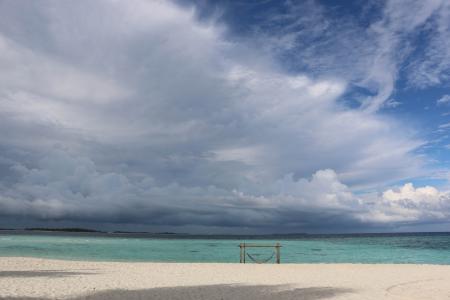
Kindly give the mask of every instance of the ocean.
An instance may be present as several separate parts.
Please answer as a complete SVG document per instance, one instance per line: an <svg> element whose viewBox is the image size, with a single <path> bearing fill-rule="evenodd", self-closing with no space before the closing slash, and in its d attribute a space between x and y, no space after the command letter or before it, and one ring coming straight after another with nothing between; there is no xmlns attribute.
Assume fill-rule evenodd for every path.
<svg viewBox="0 0 450 300"><path fill-rule="evenodd" d="M17 256L73 260L104 261L200 262L239 263L239 243L266 244L274 244L279 242L281 246L281 263L384 263L407 264L441 264L450 265L450 233L369 234L335 235L299 235L277 236L204 236L184 235L120 234L44 232L0 231L0 257ZM248 252L252 257L263 260L272 257L273 248L248 248ZM247 263L252 261L247 257Z"/></svg>

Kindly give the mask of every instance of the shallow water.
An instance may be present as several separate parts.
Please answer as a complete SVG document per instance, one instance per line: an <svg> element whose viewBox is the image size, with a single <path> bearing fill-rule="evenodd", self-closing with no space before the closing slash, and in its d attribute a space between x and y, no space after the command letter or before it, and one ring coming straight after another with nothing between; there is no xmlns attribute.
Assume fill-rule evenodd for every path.
<svg viewBox="0 0 450 300"><path fill-rule="evenodd" d="M14 233L2 232L0 236L0 256L22 256L76 260L109 261L147 261L170 262L239 262L239 244L243 242L269 244L282 243L281 257L282 263L405 263L428 264L445 264L450 265L450 234L446 233L433 234L367 235L349 235L269 237L197 236L173 236L158 238L135 235L79 234L51 233L46 234L38 233ZM271 256L272 249L259 248L249 250L253 257L263 259Z"/></svg>

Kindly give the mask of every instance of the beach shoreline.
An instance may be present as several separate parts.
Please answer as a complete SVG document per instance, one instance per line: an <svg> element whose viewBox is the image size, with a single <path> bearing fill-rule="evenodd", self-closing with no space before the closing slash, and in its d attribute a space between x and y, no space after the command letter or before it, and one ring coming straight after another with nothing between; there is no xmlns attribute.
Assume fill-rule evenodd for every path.
<svg viewBox="0 0 450 300"><path fill-rule="evenodd" d="M73 258L75 259L67 258L54 258L31 256L0 256L0 260L7 259L34 259L48 261L52 261L88 263L109 263L116 264L114 263L135 264L165 264L172 265L170 264L189 265L242 265L239 261L233 262L188 262L166 261L138 260L134 261L130 260L103 260L89 259ZM303 265L315 266L326 265L351 265L384 266L450 266L450 265L443 263L411 263L407 262L389 263L377 263L355 262L281 262L280 265L300 266ZM253 263L251 260L244 264L247 265L278 265L273 261L261 264Z"/></svg>
<svg viewBox="0 0 450 300"><path fill-rule="evenodd" d="M378 264L267 264L262 265L231 263L101 262L62 260L22 257L0 257L0 299L190 299L351 299L450 299L450 265Z"/></svg>

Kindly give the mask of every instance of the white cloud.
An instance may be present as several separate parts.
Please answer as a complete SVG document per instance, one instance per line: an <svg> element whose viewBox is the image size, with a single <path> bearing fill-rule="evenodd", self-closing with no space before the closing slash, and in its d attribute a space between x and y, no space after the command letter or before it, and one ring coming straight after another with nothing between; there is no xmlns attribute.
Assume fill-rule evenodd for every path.
<svg viewBox="0 0 450 300"><path fill-rule="evenodd" d="M446 123L444 124L440 124L438 128L441 129L445 129L450 127L450 123Z"/></svg>
<svg viewBox="0 0 450 300"><path fill-rule="evenodd" d="M433 18L426 28L427 32L426 41L427 45L419 57L413 61L407 69L409 82L413 86L424 88L442 85L448 85L450 78L450 47L450 22L448 21L450 17L450 2L446 1L430 1L431 5L440 3L439 8L433 12Z"/></svg>
<svg viewBox="0 0 450 300"><path fill-rule="evenodd" d="M440 195L439 191L435 187L428 186L421 188L414 188L413 184L407 183L397 191L390 189L383 193L383 198L387 201L394 202L398 202L407 199L412 201L415 203L419 203L423 202L434 203L439 199Z"/></svg>
<svg viewBox="0 0 450 300"><path fill-rule="evenodd" d="M409 54L411 50L408 44L408 37L416 32L419 26L423 26L429 22L431 17L444 6L444 2L439 0L433 1L420 1L413 0L404 2L394 1L388 1L384 9L383 19L371 25L369 29L370 34L374 36L377 47L371 60L369 72L366 77L362 80L363 84L370 87L372 85L377 94L369 99L366 103L368 110L375 111L383 105L383 104L393 93L401 64ZM408 10L403 8L408 6Z"/></svg>
<svg viewBox="0 0 450 300"><path fill-rule="evenodd" d="M436 105L438 106L442 106L447 105L450 103L450 95L444 95L436 101Z"/></svg>
<svg viewBox="0 0 450 300"><path fill-rule="evenodd" d="M450 203L450 192L439 192L436 188L429 186L419 188L415 188L412 183L408 183L396 190L389 189L383 193L381 198L378 202L378 205L372 209L368 215L368 219L377 222L408 223L447 222L450 215L449 211Z"/></svg>
<svg viewBox="0 0 450 300"><path fill-rule="evenodd" d="M251 164L257 163L260 159L259 158L262 154L260 149L256 146L254 147L241 147L231 148L219 149L211 152L213 153L213 159L219 161L234 161L246 163Z"/></svg>
<svg viewBox="0 0 450 300"><path fill-rule="evenodd" d="M394 99L390 99L386 101L383 105L384 107L389 108L395 108L401 105L402 103L398 101L397 101Z"/></svg>
<svg viewBox="0 0 450 300"><path fill-rule="evenodd" d="M102 103L125 97L129 92L124 89L117 83L112 80L82 69L66 64L59 62L44 55L37 54L30 49L25 48L0 34L0 66L3 70L0 74L0 87L2 91L26 90L35 94L60 99L58 100L86 101L90 103Z"/></svg>

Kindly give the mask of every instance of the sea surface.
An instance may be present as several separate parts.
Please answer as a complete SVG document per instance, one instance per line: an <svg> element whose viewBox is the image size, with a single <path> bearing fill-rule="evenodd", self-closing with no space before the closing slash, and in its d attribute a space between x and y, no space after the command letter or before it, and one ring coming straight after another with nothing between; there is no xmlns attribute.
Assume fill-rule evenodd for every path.
<svg viewBox="0 0 450 300"><path fill-rule="evenodd" d="M166 262L210 262L233 263L239 262L239 243L246 243L271 245L278 242L282 245L281 252L281 263L371 263L422 264L443 264L450 265L450 233L377 234L341 235L303 235L273 236L203 236L181 235L123 234L79 233L57 233L9 231L0 231L0 256L18 256L74 260L105 261L143 261ZM249 248L248 251L253 258L264 260L273 256L272 248ZM251 258L247 256L246 261L251 263Z"/></svg>

